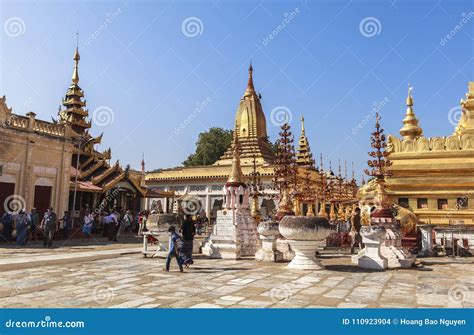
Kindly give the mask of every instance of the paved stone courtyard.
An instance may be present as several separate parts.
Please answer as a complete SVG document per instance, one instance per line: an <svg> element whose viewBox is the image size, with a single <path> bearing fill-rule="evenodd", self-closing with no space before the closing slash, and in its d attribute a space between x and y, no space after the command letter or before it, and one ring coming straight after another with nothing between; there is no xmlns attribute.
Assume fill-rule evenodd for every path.
<svg viewBox="0 0 474 335"><path fill-rule="evenodd" d="M172 263L172 272L163 272L164 258L143 258L136 244L110 246L104 245L74 249L77 254L84 249L94 249L97 254L120 248L135 253L110 255L103 260L89 256L56 264L50 264L52 255L72 254L71 248L57 249L50 251L42 249L13 250L24 257L36 257L35 266L15 269L13 263L1 270L0 282L0 307L84 307L149 308L161 307L184 308L190 307L201 308L229 307L234 308L260 308L264 307L281 308L303 307L308 308L335 307L349 308L378 307L474 307L474 260L465 258L435 258L423 259L424 267L419 269L394 270L385 272L372 272L359 269L351 264L349 253L323 252L322 262L327 268L322 271L289 270L284 263L258 263L251 259L241 260L212 260L199 255L195 259L195 265L183 273L178 273L176 263ZM0 248L0 262L12 258L12 250ZM38 265L41 260L37 255L50 256L44 265ZM33 256L27 255L34 251Z"/></svg>

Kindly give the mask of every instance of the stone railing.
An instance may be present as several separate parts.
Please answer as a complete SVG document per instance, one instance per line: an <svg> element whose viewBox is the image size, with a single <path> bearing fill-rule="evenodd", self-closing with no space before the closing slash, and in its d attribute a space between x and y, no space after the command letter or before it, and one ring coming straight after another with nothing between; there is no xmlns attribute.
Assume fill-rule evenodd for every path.
<svg viewBox="0 0 474 335"><path fill-rule="evenodd" d="M436 152L445 151L468 150L474 150L474 135L468 134L459 136L457 135L453 135L445 137L430 137L432 138L421 137L415 140L401 139L389 134L387 151L391 153L421 152Z"/></svg>

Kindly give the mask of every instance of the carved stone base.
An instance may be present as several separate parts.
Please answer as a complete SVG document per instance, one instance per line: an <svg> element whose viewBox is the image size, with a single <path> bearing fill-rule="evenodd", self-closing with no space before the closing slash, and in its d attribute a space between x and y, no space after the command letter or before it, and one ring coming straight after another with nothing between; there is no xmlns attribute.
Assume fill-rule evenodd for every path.
<svg viewBox="0 0 474 335"><path fill-rule="evenodd" d="M315 253L317 249L317 242L309 240L287 240L293 250L295 251L295 256L291 262L288 265L289 268L309 270L320 270L324 269L324 268L320 261L315 257Z"/></svg>
<svg viewBox="0 0 474 335"><path fill-rule="evenodd" d="M381 253L381 245L385 239L386 230L382 227L376 226L363 226L360 232L365 248L356 255L352 257L352 262L356 264L362 268L378 270L383 270L387 269L388 265L388 260Z"/></svg>
<svg viewBox="0 0 474 335"><path fill-rule="evenodd" d="M280 251L274 250L276 251L259 249L255 255L255 259L256 261L269 262L279 262L283 260L283 255Z"/></svg>
<svg viewBox="0 0 474 335"><path fill-rule="evenodd" d="M416 260L416 257L410 253L406 249L402 247L401 242L401 238L400 229L396 226L391 225L385 227L386 233L385 240L381 247L381 255L388 260L388 269L401 268L410 268Z"/></svg>
<svg viewBox="0 0 474 335"><path fill-rule="evenodd" d="M260 247L261 243L258 237L256 221L252 217L248 209L238 209L234 210L218 210L216 223L209 239L202 249L203 254L207 255L212 258L233 259L239 259L245 256L254 256L256 252Z"/></svg>
<svg viewBox="0 0 474 335"><path fill-rule="evenodd" d="M277 250L282 253L283 260L286 261L290 261L295 257L295 253L293 249L292 251L290 244L289 246L288 240L281 236L277 238L276 245Z"/></svg>

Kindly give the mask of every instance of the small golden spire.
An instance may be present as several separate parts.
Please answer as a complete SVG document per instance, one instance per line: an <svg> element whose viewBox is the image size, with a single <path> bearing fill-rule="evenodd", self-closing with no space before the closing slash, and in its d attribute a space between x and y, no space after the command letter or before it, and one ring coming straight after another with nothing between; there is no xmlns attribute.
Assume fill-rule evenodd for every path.
<svg viewBox="0 0 474 335"><path fill-rule="evenodd" d="M415 140L422 135L422 128L418 124L419 122L413 110L413 104L414 106L412 92L413 86L412 88L409 84L408 89L408 95L406 101L407 110L406 111L406 115L403 121L403 126L400 130L400 133L403 139Z"/></svg>
<svg viewBox="0 0 474 335"><path fill-rule="evenodd" d="M79 80L78 67L78 63L80 59L80 55L78 49L78 37L79 33L76 33L77 43L76 42L76 47L73 59L75 62L75 64L72 77L72 83L76 85L78 84Z"/></svg>
<svg viewBox="0 0 474 335"><path fill-rule="evenodd" d="M304 118L304 117L302 114L301 119L301 130L302 134L305 134Z"/></svg>
<svg viewBox="0 0 474 335"><path fill-rule="evenodd" d="M238 138L237 136L234 136L233 145L233 151L232 168L231 173L227 181L227 185L238 186L243 185L241 186L245 186L245 183L243 181L243 174L241 169L240 158L240 147L239 143Z"/></svg>
<svg viewBox="0 0 474 335"><path fill-rule="evenodd" d="M253 70L252 63L250 60L250 65L248 70L249 76L248 80L248 84L244 94L244 98L253 96L255 97L257 96L255 90L253 82Z"/></svg>

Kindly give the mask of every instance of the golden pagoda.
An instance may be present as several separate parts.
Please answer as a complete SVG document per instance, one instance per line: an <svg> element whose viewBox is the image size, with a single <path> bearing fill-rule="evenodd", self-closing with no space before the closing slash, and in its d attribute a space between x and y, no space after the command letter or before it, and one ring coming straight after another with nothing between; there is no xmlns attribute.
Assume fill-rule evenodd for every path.
<svg viewBox="0 0 474 335"><path fill-rule="evenodd" d="M307 167L314 167L314 161L310 148L309 142L305 133L304 116L301 116L301 134L299 138L296 156L296 164L300 166Z"/></svg>
<svg viewBox="0 0 474 335"><path fill-rule="evenodd" d="M261 96L256 92L253 80L253 68L251 63L248 72L248 79L247 86L241 99L235 115L234 132L234 141L238 142L240 148L239 153L239 159L243 182L251 182L253 174L257 174L262 185L261 186L267 195L277 195L277 191L273 190L272 183L274 175L274 165L275 155L268 140L265 115L260 102ZM233 153L234 145L231 145L217 162L212 165L168 168L146 174L146 183L149 188L161 191L165 190L174 192L179 196L185 195L189 198L193 198L197 205L206 212L211 220L216 217L217 211L222 205L223 188L227 181L232 164L235 159ZM272 199L260 197L258 206L263 215L267 215L274 211L276 207Z"/></svg>
<svg viewBox="0 0 474 335"><path fill-rule="evenodd" d="M248 82L247 87L240 101L235 117L234 133L238 140L241 148L240 155L243 165L251 165L255 157L258 165L273 163L275 157L268 139L265 116L260 102L261 96L255 90L253 80L253 68L251 63L248 72ZM232 161L232 147L229 147L222 157L214 165L230 165Z"/></svg>
<svg viewBox="0 0 474 335"><path fill-rule="evenodd" d="M400 134L402 138L389 135L388 144L389 160L394 164L387 169L391 174L386 183L387 192L394 202L413 211L420 220L438 225L457 224L463 224L467 227L474 224L474 202L472 198L474 187L474 82L470 82L466 99L461 101L462 116L453 134L448 136L430 137L424 137L413 110L413 98L410 91L407 100L407 111Z"/></svg>

